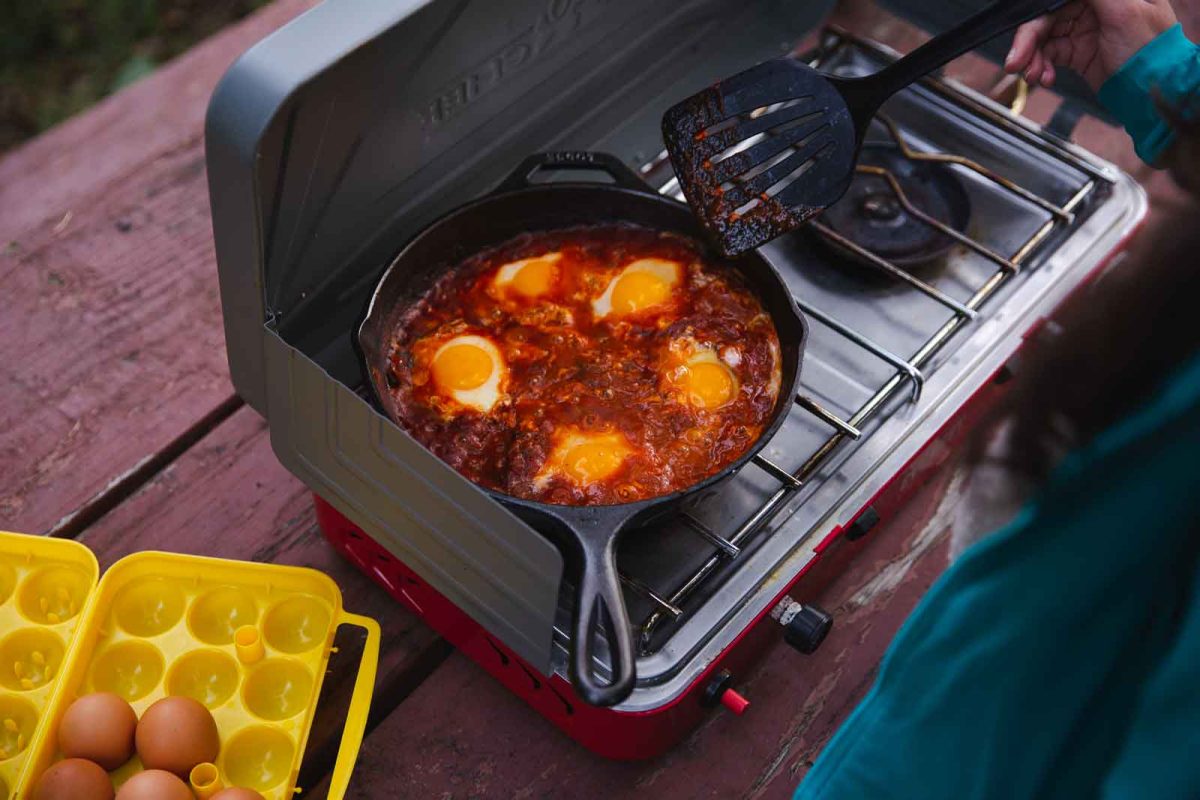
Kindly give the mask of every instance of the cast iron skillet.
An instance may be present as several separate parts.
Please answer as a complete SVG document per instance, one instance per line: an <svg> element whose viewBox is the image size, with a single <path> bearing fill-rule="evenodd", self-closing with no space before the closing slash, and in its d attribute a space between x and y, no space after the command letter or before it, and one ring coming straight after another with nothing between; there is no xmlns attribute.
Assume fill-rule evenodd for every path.
<svg viewBox="0 0 1200 800"><path fill-rule="evenodd" d="M443 272L473 254L524 233L584 225L626 222L649 228L680 233L703 243L703 230L687 206L654 192L617 158L604 154L567 152L535 155L525 160L495 191L448 213L425 228L401 250L382 275L357 336L376 397L389 417L400 420L387 386L389 346L397 317L424 293ZM776 326L782 350L781 391L769 426L747 453L716 475L674 494L626 504L582 507L543 504L488 490L489 495L562 546L575 575L577 594L574 616L570 675L575 689L590 704L612 706L628 697L636 679L633 640L615 562L616 543L621 533L641 527L739 471L766 443L784 421L795 397L807 328L783 279L761 255L750 253L731 260L764 303ZM534 183L531 178L540 169L602 170L614 183ZM611 672L607 683L600 681L593 658L594 630L602 626L610 649Z"/></svg>

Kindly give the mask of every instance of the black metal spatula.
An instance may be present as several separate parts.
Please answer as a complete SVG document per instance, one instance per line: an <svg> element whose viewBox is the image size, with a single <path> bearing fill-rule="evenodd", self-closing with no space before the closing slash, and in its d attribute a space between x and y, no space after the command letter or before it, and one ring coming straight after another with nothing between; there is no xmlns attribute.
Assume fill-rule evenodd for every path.
<svg viewBox="0 0 1200 800"><path fill-rule="evenodd" d="M960 55L1025 22L1066 5L1069 0L1001 0L949 31L936 37L906 57L872 75L853 79L825 75L793 57L770 60L725 80L670 108L663 117L663 132L669 154L688 202L727 256L735 255L787 233L838 200L850 185L859 148L872 118L885 99Z"/></svg>

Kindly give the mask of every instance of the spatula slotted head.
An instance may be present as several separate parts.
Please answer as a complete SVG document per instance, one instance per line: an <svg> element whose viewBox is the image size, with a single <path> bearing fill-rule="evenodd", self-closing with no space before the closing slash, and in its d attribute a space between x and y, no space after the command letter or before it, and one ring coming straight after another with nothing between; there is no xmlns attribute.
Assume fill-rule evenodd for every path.
<svg viewBox="0 0 1200 800"><path fill-rule="evenodd" d="M839 199L851 183L858 144L856 124L836 83L797 59L785 58L766 62L723 81L670 108L663 117L663 132L670 158L690 206L727 256L732 256L761 245L797 227Z"/></svg>

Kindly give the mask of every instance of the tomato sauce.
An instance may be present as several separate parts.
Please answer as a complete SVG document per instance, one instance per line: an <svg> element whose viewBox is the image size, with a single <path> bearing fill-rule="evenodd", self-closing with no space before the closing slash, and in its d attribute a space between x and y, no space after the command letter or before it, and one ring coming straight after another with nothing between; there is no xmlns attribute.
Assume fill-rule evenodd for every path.
<svg viewBox="0 0 1200 800"><path fill-rule="evenodd" d="M433 453L478 485L525 499L564 505L603 505L631 502L683 490L731 465L755 443L772 418L782 379L779 340L769 314L735 269L708 256L698 243L680 236L628 225L606 225L527 234L478 254L447 271L425 295L402 314L391 339L388 382L403 427ZM455 342L474 342L501 357L492 382L458 395L437 380L432 364ZM563 446L590 439L625 442L619 454L587 459ZM501 285L505 265L549 255L553 258L511 285ZM660 272L621 282L649 258ZM716 384L696 384L702 374ZM674 281L664 296L663 280ZM672 274L662 263L679 265ZM533 284L537 297L524 293Z"/></svg>

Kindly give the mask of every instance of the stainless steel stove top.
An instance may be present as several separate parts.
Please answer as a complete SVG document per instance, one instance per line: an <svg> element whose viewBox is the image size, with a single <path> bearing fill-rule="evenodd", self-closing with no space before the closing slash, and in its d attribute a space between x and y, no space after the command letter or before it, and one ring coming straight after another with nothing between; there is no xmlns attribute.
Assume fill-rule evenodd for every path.
<svg viewBox="0 0 1200 800"><path fill-rule="evenodd" d="M955 241L948 257L908 272L862 252L856 263L827 245L837 235L821 222L769 245L765 251L784 274L812 325L802 376L802 392L787 424L752 467L674 522L623 542L619 555L632 622L640 630L639 687L621 709L656 708L689 685L700 671L774 600L815 555L814 548L834 527L847 525L1017 349L1023 336L1111 253L1145 214L1145 195L1131 179L1087 153L1058 140L965 88L931 80L889 101L868 140L899 146L910 158L931 160L952 171L969 197L970 218L963 235L942 233ZM830 32L817 59L824 68L847 74L873 71L895 55L842 33ZM662 155L645 164L643 174L666 193L681 196ZM556 630L557 667L564 672L568 609L563 606Z"/></svg>

